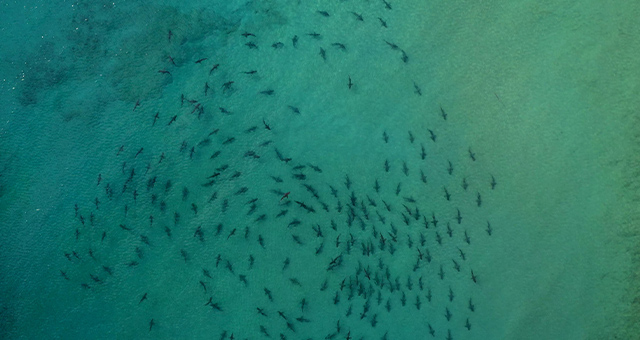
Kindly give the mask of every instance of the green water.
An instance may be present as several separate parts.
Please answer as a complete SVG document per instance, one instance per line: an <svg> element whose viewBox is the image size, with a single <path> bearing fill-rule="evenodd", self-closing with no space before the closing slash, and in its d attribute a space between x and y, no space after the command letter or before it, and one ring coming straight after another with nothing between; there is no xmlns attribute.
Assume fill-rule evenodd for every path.
<svg viewBox="0 0 640 340"><path fill-rule="evenodd" d="M0 2L0 271L0 337L10 339L231 339L408 339L638 339L638 85L637 4L557 1L469 1L457 2L391 1L333 1L103 2Z"/></svg>

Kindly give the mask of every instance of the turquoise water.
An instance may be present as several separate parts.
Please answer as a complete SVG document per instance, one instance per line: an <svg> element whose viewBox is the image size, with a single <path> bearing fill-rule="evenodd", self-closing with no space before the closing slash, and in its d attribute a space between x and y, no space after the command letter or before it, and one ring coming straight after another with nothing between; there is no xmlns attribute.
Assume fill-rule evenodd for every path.
<svg viewBox="0 0 640 340"><path fill-rule="evenodd" d="M637 85L637 5L604 8L597 2L444 2L353 0L346 1L106 2L1 2L0 115L0 335L9 339L441 339L638 339L638 328Z"/></svg>

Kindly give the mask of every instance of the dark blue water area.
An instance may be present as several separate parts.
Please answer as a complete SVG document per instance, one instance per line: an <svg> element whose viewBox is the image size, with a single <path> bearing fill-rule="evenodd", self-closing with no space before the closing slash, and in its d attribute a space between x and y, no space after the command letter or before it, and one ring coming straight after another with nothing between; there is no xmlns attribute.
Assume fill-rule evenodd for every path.
<svg viewBox="0 0 640 340"><path fill-rule="evenodd" d="M608 42L592 36L632 30L623 8L597 14L597 6L551 2L535 5L502 1L442 3L416 1L352 0L344 1L171 1L2 2L0 73L0 338L18 339L634 339L637 257L633 251L637 236L634 161L632 110L638 104L627 86L638 70L629 70L633 48L623 48L626 34Z"/></svg>

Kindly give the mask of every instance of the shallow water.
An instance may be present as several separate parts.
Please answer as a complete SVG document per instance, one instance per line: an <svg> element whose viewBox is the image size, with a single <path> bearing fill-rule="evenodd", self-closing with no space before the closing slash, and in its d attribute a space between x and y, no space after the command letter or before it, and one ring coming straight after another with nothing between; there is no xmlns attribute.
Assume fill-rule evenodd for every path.
<svg viewBox="0 0 640 340"><path fill-rule="evenodd" d="M601 8L597 2L548 1L541 3L486 2L430 3L349 0L316 2L186 2L179 5L162 2L1 2L0 27L4 44L0 60L0 246L0 333L3 338L41 338L266 339L637 339L638 292L637 115L636 19L639 6Z"/></svg>

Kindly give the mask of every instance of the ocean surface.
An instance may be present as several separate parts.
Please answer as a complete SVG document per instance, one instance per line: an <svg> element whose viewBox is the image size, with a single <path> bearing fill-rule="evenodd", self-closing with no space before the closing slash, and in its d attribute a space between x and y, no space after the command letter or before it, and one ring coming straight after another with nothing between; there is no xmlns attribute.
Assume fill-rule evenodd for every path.
<svg viewBox="0 0 640 340"><path fill-rule="evenodd" d="M639 3L588 1L416 1L412 0L240 1L26 1L0 1L0 339L23 339L640 339L640 168Z"/></svg>

